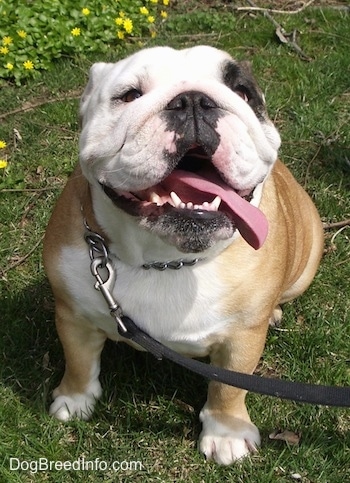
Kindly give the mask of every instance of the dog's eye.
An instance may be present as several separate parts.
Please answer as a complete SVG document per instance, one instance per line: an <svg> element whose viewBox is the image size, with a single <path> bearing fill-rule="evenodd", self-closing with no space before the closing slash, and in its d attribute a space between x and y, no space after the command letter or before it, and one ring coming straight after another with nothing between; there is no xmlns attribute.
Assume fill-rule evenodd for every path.
<svg viewBox="0 0 350 483"><path fill-rule="evenodd" d="M142 94L139 90L135 89L131 89L120 97L120 100L124 102L128 103L132 102L142 96Z"/></svg>
<svg viewBox="0 0 350 483"><path fill-rule="evenodd" d="M248 89L243 86L238 86L238 87L234 89L234 92L242 98L245 102L249 102L249 101L251 97L249 91L248 93Z"/></svg>

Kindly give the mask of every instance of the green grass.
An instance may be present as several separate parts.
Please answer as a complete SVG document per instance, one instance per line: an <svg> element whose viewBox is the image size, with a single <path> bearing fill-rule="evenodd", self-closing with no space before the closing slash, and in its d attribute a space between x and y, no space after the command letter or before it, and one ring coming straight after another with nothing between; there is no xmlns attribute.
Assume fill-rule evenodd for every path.
<svg viewBox="0 0 350 483"><path fill-rule="evenodd" d="M77 98L42 105L5 117L0 125L0 139L5 140L9 157L8 175L0 174L1 193L0 232L1 347L2 361L0 368L0 482L134 481L235 482L265 483L294 481L291 474L299 473L304 483L344 483L350 480L349 410L305 405L249 394L248 401L252 418L260 428L263 440L260 452L241 464L226 468L207 463L197 451L196 442L200 429L198 414L206 398L206 381L167 362L155 362L151 356L109 342L104 350L101 376L104 392L92 421L63 424L49 418L47 411L52 390L60 380L64 367L62 352L53 324L53 300L43 272L39 243L55 201L77 159L78 127ZM195 2L190 2L186 14L169 12L169 24L155 42L180 47L206 43L226 49L239 59L249 58L266 95L270 114L282 134L281 157L312 196L325 223L350 218L350 128L349 52L350 46L349 16L342 11L310 9L294 16L274 16L289 32L297 28L299 45L312 60L306 63L286 45L278 43L271 22L259 15L235 14L222 4L214 11L203 7L191 9ZM350 309L349 285L350 275L350 231L348 227L338 233L334 230L326 234L326 253L313 285L302 297L284 307L284 320L281 329L271 329L259 372L306 382L349 385ZM58 98L83 90L88 67L95 58L62 60L38 81L19 87L2 87L0 100L0 114L40 100ZM53 461L96 460L142 461L143 469L136 471L51 471L32 474L28 471L10 471L9 457L32 461L43 457ZM299 446L269 440L268 436L276 427L302 433ZM13 128L19 131L22 141L13 142Z"/></svg>

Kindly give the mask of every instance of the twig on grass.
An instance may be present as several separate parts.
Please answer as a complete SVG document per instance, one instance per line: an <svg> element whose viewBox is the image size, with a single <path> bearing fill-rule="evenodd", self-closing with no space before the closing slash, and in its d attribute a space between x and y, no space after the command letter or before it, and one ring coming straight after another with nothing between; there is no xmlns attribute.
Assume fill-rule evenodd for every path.
<svg viewBox="0 0 350 483"><path fill-rule="evenodd" d="M339 262L335 263L335 267L336 265L337 267L344 264L345 263L349 263L350 258L348 258Z"/></svg>
<svg viewBox="0 0 350 483"><path fill-rule="evenodd" d="M296 30L288 34L282 26L272 16L269 12L273 11L269 9L259 9L252 0L247 0L247 3L251 6L250 8L262 13L274 26L276 35L280 41L282 43L287 45L295 51L299 55L301 59L307 61L311 61L311 58L305 54L296 41ZM298 10L301 11L312 3L314 0L308 2ZM276 13L282 13L280 12L273 12ZM286 13L291 13L289 12L283 12ZM294 11L296 13L300 12Z"/></svg>
<svg viewBox="0 0 350 483"><path fill-rule="evenodd" d="M58 190L62 189L62 186L50 186L52 187L34 188L5 188L0 190L0 193L10 192L17 193L39 193L47 191Z"/></svg>
<svg viewBox="0 0 350 483"><path fill-rule="evenodd" d="M305 190L307 185L312 162L313 163L318 156L321 150L321 146L322 148L321 144L317 149L316 152L313 157L308 164L304 179L304 182L303 186Z"/></svg>
<svg viewBox="0 0 350 483"><path fill-rule="evenodd" d="M15 261L11 263L5 268L0 270L0 279L5 279L6 274L11 270L24 263L36 250L41 243L45 235L42 235L41 237L34 245L29 251L29 252ZM34 207L44 191L36 190L32 198L33 198L26 208L25 208L20 221L19 224L20 227L24 227L27 217L29 213Z"/></svg>
<svg viewBox="0 0 350 483"><path fill-rule="evenodd" d="M309 6L314 2L314 0L310 0L304 4L300 7L294 10L284 10L272 9L264 7L258 7L253 4L253 2L248 1L248 3L252 6L248 7L234 7L235 10L239 11L258 12L279 14L297 14L301 12Z"/></svg>
<svg viewBox="0 0 350 483"><path fill-rule="evenodd" d="M323 223L323 226L324 230L329 230L338 228L342 229L348 226L350 226L350 219L346 219L338 222L328 223ZM338 232L337 233L338 235Z"/></svg>
<svg viewBox="0 0 350 483"><path fill-rule="evenodd" d="M68 94L61 97L45 99L31 101L25 103L20 107L2 114L0 114L0 121L10 116L36 108L41 106L47 104L64 101L66 100L77 99L81 96L81 90L75 90Z"/></svg>
<svg viewBox="0 0 350 483"><path fill-rule="evenodd" d="M44 238L45 235L42 235L41 237L35 244L28 253L11 264L7 267L1 270L0 271L0 279L4 279L6 274L11 270L17 267L25 262L36 250L42 242Z"/></svg>

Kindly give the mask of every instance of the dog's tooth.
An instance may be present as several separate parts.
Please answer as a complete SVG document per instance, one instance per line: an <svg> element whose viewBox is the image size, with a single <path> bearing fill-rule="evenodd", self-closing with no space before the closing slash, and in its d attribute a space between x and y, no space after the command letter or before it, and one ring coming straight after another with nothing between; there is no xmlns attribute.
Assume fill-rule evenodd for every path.
<svg viewBox="0 0 350 483"><path fill-rule="evenodd" d="M221 203L221 199L220 196L216 196L216 198L212 201L210 205L213 210L218 211L219 207Z"/></svg>
<svg viewBox="0 0 350 483"><path fill-rule="evenodd" d="M220 196L218 196L211 202L205 202L202 204L195 204L192 202L184 203L181 199L177 194L177 193L173 191L170 194L171 199L173 203L176 208L185 209L194 209L198 210L198 209L210 211L217 211L220 205L221 201L221 200ZM159 198L158 195L154 194ZM152 200L154 203L153 199Z"/></svg>
<svg viewBox="0 0 350 483"><path fill-rule="evenodd" d="M182 202L182 201L178 195L174 192L172 192L171 191L170 196L173 202L175 207L182 207L180 206Z"/></svg>
<svg viewBox="0 0 350 483"><path fill-rule="evenodd" d="M153 192L150 194L150 198L151 202L157 204L159 207L162 203L160 196L157 193Z"/></svg>

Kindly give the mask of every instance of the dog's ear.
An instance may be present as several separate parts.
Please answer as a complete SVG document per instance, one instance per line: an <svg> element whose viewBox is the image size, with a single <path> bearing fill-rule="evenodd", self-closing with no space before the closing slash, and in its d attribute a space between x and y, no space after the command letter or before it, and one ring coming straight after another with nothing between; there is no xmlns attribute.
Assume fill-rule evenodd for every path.
<svg viewBox="0 0 350 483"><path fill-rule="evenodd" d="M242 60L238 62L238 63L244 73L245 71L246 75L248 75L252 77L254 77L253 73L252 64L250 61L244 60Z"/></svg>
<svg viewBox="0 0 350 483"><path fill-rule="evenodd" d="M90 97L95 88L99 85L101 80L111 68L115 64L99 62L92 65L90 69L88 83L81 97L80 102L80 108L79 112L80 116L80 127L81 125L88 106Z"/></svg>
<svg viewBox="0 0 350 483"><path fill-rule="evenodd" d="M262 94L262 92L253 72L253 67L251 62L249 61L244 60L237 63L239 67L240 75L239 77L243 80L245 80L250 87L252 89L261 94Z"/></svg>

